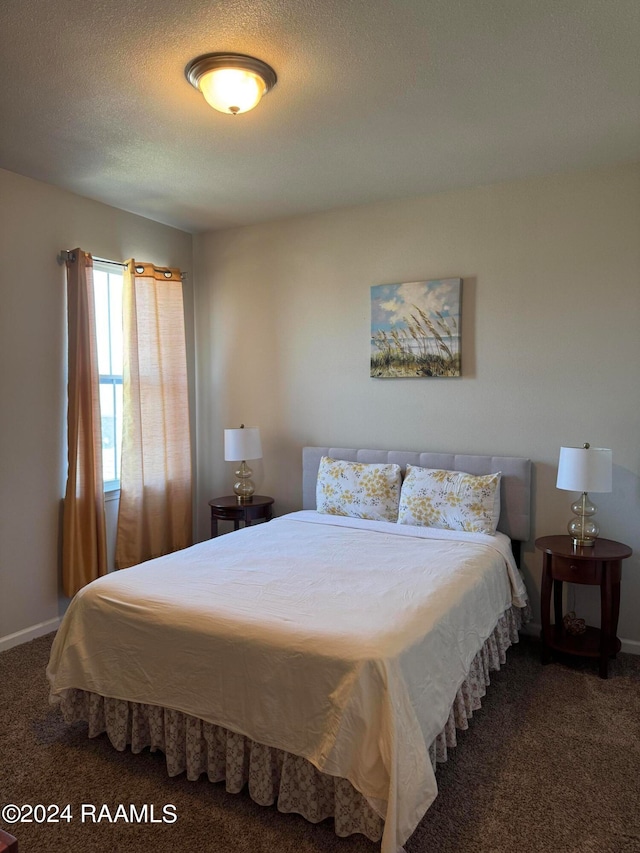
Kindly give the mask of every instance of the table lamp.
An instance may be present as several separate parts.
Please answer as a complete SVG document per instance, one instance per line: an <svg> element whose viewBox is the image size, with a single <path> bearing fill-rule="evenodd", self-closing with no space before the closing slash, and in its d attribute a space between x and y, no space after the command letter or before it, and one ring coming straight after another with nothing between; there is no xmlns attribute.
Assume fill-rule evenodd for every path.
<svg viewBox="0 0 640 853"><path fill-rule="evenodd" d="M589 498L588 492L612 492L612 450L605 448L592 448L587 442L582 447L561 447L560 452L556 487L560 489L581 492L581 497L572 504L573 517L568 525L568 531L573 540L574 546L593 546L599 534L598 526L591 518L596 512L596 508Z"/></svg>
<svg viewBox="0 0 640 853"><path fill-rule="evenodd" d="M240 428L228 429L224 430L225 461L240 461L241 465L235 473L237 479L233 487L238 503L250 503L255 490L255 486L251 479L252 471L246 463L247 459L262 459L262 452L259 427L245 427L243 423Z"/></svg>

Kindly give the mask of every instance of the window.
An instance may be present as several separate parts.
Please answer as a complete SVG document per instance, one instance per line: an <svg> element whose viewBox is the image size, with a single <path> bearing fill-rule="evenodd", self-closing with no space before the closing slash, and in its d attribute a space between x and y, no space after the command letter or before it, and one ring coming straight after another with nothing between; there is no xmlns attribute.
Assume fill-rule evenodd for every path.
<svg viewBox="0 0 640 853"><path fill-rule="evenodd" d="M104 492L118 489L120 485L120 476L122 428L123 335L122 326L122 306L123 272L118 265L105 264L95 261L93 270L101 413Z"/></svg>

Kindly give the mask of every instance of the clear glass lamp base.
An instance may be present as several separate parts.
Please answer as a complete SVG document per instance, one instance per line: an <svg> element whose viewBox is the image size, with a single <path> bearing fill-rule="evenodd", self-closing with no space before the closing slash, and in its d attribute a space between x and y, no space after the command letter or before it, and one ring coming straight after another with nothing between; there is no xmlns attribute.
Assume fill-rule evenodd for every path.
<svg viewBox="0 0 640 853"><path fill-rule="evenodd" d="M235 473L237 480L232 489L236 495L238 503L248 503L252 502L255 489L255 485L251 479L252 471L244 460L242 461L240 467Z"/></svg>
<svg viewBox="0 0 640 853"><path fill-rule="evenodd" d="M590 500L586 491L578 500L573 503L571 508L575 515L568 525L568 532L571 537L575 546L593 546L599 534L599 529L596 523L591 518L597 511L595 506Z"/></svg>

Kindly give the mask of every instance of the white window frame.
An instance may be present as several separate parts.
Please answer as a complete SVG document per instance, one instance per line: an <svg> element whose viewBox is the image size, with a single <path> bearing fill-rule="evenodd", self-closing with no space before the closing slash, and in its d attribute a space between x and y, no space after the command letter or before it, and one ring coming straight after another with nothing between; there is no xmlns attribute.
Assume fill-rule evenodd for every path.
<svg viewBox="0 0 640 853"><path fill-rule="evenodd" d="M121 424L119 430L117 420L114 415L114 437L115 467L116 479L104 480L104 492L112 499L118 497L120 486L120 474L119 463L121 463L121 453L117 449L119 442L121 448ZM113 397L113 412L117 411L116 400L116 388L123 385L123 374L111 373L99 373L99 383L100 389L104 386L112 387ZM111 287L111 276L122 276L123 270L115 263L107 263L94 260L94 272L107 273L107 286ZM122 318L111 317L111 299L107 299L108 308L109 344L109 357L110 367L113 367L112 349L113 343L112 322L122 322Z"/></svg>

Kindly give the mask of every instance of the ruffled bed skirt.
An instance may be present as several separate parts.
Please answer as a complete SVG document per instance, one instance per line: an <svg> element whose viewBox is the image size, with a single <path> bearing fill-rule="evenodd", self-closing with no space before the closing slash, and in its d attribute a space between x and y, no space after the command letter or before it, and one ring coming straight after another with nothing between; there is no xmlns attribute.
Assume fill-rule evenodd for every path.
<svg viewBox="0 0 640 853"><path fill-rule="evenodd" d="M149 747L151 751L160 750L165 754L168 774L174 776L186 771L188 780L196 780L205 772L211 782L225 781L227 791L238 794L246 784L252 800L262 805L271 805L276 802L279 811L299 813L314 824L328 817L334 817L335 833L341 837L360 832L373 841L381 840L384 822L368 802L347 780L322 773L305 759L253 741L246 737L171 709L110 698L72 688L61 699L61 711L66 722L88 721L90 738L106 732L115 749L122 751L129 745L135 754ZM432 766L447 760L447 750L456 745L456 729L466 730L474 711L478 710L490 680L489 672L499 670L505 661L507 649L518 640L518 630L529 617L529 608L511 607L499 620L494 630L473 660L466 679L458 690L445 726L430 747Z"/></svg>

